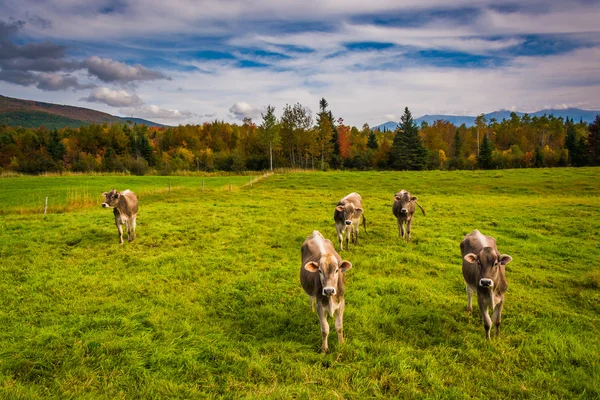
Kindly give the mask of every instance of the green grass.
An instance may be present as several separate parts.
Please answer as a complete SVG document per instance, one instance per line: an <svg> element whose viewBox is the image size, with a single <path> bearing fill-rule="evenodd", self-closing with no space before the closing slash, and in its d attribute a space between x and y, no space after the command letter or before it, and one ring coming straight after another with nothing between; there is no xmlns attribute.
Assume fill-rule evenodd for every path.
<svg viewBox="0 0 600 400"><path fill-rule="evenodd" d="M202 192L197 178L172 178L172 192L163 190L168 177L52 177L0 179L0 317L0 398L78 398L101 399L162 398L535 398L600 398L600 168L441 172L303 173L271 176L251 186L240 187L249 177L205 178L212 189ZM299 283L300 244L315 228L334 240L333 210L338 199L354 190L362 194L369 233L361 232L361 244L341 254L355 266L346 275L345 345L339 345L334 331L330 336L330 354L321 354L319 324ZM459 246L462 236L476 228L497 238L499 249L515 259L507 267L508 288L500 337L487 342L479 316L467 314ZM111 212L93 204L40 216L38 201L29 201L28 192L65 193L65 187L82 188L93 194L115 187L141 192L137 241L119 246ZM400 241L391 208L393 194L403 188L412 191L428 214L416 213L410 244Z"/></svg>

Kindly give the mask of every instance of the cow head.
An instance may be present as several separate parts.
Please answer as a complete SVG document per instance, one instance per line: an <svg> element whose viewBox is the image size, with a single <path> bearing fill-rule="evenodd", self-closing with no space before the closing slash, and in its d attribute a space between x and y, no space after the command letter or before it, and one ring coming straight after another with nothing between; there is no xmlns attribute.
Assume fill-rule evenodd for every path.
<svg viewBox="0 0 600 400"><path fill-rule="evenodd" d="M309 262L304 265L305 269L310 272L318 272L321 284L323 288L321 294L328 297L337 294L338 281L341 273L343 273L352 268L352 264L350 262L343 260L338 264L337 259L332 255L327 255L322 257L319 262Z"/></svg>
<svg viewBox="0 0 600 400"><path fill-rule="evenodd" d="M498 281L501 271L500 267L505 265L512 261L512 257L508 255L504 254L499 255L492 247L484 247L478 255L471 253L464 256L464 258L467 262L478 265L480 269L480 275L479 286L485 288L493 288Z"/></svg>
<svg viewBox="0 0 600 400"><path fill-rule="evenodd" d="M408 214L409 208L410 203L413 201L417 202L417 197L413 196L411 196L410 192L404 190L399 191L394 197L394 201L400 203L400 212L403 216L404 215Z"/></svg>
<svg viewBox="0 0 600 400"><path fill-rule="evenodd" d="M109 192L105 192L101 195L105 196L105 200L102 204L102 207L105 208L110 207L108 208L113 208L117 207L119 201L120 193L118 192L114 189L113 189Z"/></svg>
<svg viewBox="0 0 600 400"><path fill-rule="evenodd" d="M336 206L336 211L342 214L343 219L345 224L347 225L351 225L352 223L352 219L353 215L356 216L360 216L360 214L364 211L360 208L355 208L355 206L350 202L340 205Z"/></svg>

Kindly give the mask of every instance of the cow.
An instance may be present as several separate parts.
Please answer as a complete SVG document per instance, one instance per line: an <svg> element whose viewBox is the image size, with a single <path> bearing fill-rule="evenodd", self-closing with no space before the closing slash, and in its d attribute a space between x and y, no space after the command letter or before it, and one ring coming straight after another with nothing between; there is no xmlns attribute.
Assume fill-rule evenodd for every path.
<svg viewBox="0 0 600 400"><path fill-rule="evenodd" d="M489 341L492 319L495 325L495 333L498 337L501 321L501 315L504 302L505 293L508 287L505 274L505 265L512 261L512 257L508 255L499 253L496 245L496 241L492 236L483 235L479 230L475 230L466 236L460 244L462 259L462 270L468 296L467 311L472 312L472 295L477 292L477 299L487 338ZM493 309L493 315L491 320L487 308Z"/></svg>
<svg viewBox="0 0 600 400"><path fill-rule="evenodd" d="M115 220L119 235L119 240L120 244L123 244L123 231L121 225L126 224L128 236L128 241L131 242L136 238L136 220L138 208L138 201L136 195L131 190L126 190L122 192L117 192L114 188L109 192L105 192L101 195L105 196L105 200L102 204L102 208L113 208Z"/></svg>
<svg viewBox="0 0 600 400"><path fill-rule="evenodd" d="M417 202L417 197L411 196L411 193L403 189L401 191L395 194L392 210L397 219L400 238L405 238L408 243L410 241L411 227L416 204L421 210L424 216L426 215L425 211ZM404 226L404 225L406 225L406 231Z"/></svg>
<svg viewBox="0 0 600 400"><path fill-rule="evenodd" d="M349 250L349 239L352 239L353 245L358 245L359 228L361 215L362 217L362 222L366 233L366 220L364 215L361 196L358 194L353 192L340 200L337 204L334 213L334 219L340 246L340 251L343 251L343 241L345 235L346 246L346 250Z"/></svg>
<svg viewBox="0 0 600 400"><path fill-rule="evenodd" d="M344 273L352 268L352 264L342 259L335 250L332 242L324 238L320 232L316 230L303 242L301 249L302 263L300 273L300 279L302 287L309 297L310 306L313 311L315 303L321 327L322 339L322 352L328 352L328 345L329 325L327 321L327 313L331 317L335 316L335 327L339 342L343 344L343 316L345 304L344 297L345 290L344 285Z"/></svg>

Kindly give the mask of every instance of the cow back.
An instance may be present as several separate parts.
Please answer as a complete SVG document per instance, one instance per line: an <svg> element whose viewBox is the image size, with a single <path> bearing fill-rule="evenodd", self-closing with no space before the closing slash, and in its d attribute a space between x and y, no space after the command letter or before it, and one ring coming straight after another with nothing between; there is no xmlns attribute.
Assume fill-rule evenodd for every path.
<svg viewBox="0 0 600 400"><path fill-rule="evenodd" d="M136 196L134 192L126 190L120 193L118 208L120 213L130 217L136 215L138 211L138 201Z"/></svg>

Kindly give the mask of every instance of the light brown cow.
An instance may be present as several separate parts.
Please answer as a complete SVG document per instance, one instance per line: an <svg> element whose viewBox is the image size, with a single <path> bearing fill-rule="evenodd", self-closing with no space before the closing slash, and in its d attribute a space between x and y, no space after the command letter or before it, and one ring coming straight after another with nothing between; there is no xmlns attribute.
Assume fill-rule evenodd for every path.
<svg viewBox="0 0 600 400"><path fill-rule="evenodd" d="M498 336L501 322L501 315L504 302L505 293L508 287L505 274L505 265L512 261L512 257L498 252L495 239L491 236L483 235L479 230L475 230L464 238L460 245L463 260L462 265L462 270L468 296L468 312L472 311L472 294L477 292L477 299L486 334L486 338L490 340L490 332L492 319L494 323L496 336ZM487 308L493 309L493 315L491 320Z"/></svg>
<svg viewBox="0 0 600 400"><path fill-rule="evenodd" d="M308 294L311 307L314 311L314 304L316 300L316 307L320 322L322 335L322 352L328 352L328 343L329 325L327 321L327 314L332 317L335 315L335 326L339 342L343 344L343 316L345 304L344 297L344 273L353 267L351 263L342 259L335 250L332 242L324 238L320 232L315 230L304 242L301 249L302 263L300 274L301 284L304 290Z"/></svg>
<svg viewBox="0 0 600 400"><path fill-rule="evenodd" d="M117 192L114 188L109 192L105 192L101 195L105 196L105 200L102 204L102 208L113 208L115 220L119 235L119 240L120 244L123 244L123 231L121 225L126 224L129 242L133 241L136 237L136 220L138 208L138 201L136 196L133 192L126 190L122 192Z"/></svg>
<svg viewBox="0 0 600 400"><path fill-rule="evenodd" d="M417 202L417 197L411 196L410 192L403 189L394 195L393 214L396 216L397 220L400 238L405 238L408 243L410 240L411 229L413 217L415 210L415 204L419 207L425 216L425 211ZM404 225L406 225L406 232L404 226Z"/></svg>
<svg viewBox="0 0 600 400"><path fill-rule="evenodd" d="M343 251L343 245L344 237L345 235L346 250L349 250L349 241L351 238L354 245L358 245L359 228L361 215L362 217L362 221L366 233L366 221L363 209L361 196L358 194L353 192L340 200L337 205L334 212L334 219L340 246L340 251Z"/></svg>

